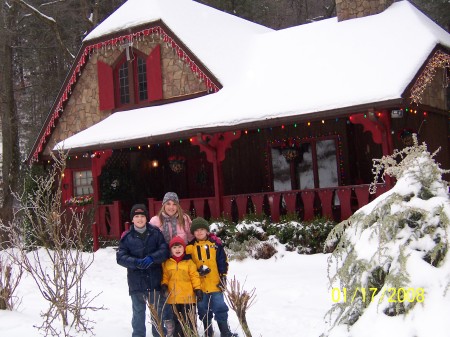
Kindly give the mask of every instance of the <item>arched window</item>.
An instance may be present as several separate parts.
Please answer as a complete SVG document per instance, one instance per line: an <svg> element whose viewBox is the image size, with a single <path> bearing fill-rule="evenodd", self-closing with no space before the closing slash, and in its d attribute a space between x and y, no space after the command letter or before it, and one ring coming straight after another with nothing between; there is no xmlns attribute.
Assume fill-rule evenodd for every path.
<svg viewBox="0 0 450 337"><path fill-rule="evenodd" d="M146 55L132 47L127 47L115 63L111 66L101 61L98 61L98 70L100 110L110 110L116 108L136 105L140 105L163 98L162 91L161 58L160 45L156 45L149 55Z"/></svg>
<svg viewBox="0 0 450 337"><path fill-rule="evenodd" d="M129 47L129 52L127 52L123 55L114 69L115 97L118 105L137 104L148 101L147 66L145 56Z"/></svg>

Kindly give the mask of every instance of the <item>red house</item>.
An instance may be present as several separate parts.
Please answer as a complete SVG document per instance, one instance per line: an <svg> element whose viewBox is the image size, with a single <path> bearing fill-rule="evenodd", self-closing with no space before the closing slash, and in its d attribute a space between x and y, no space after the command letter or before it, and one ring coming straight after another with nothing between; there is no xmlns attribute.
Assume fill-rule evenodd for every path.
<svg viewBox="0 0 450 337"><path fill-rule="evenodd" d="M83 201L95 209L95 221L102 236L119 237L133 203L147 201L151 215L159 210L162 196L168 191L177 191L184 209L207 218L228 217L235 221L250 212L264 213L276 220L283 214L296 212L301 220L323 215L339 220L347 218L357 209L376 197L369 194L368 185L372 180L372 159L387 155L410 144L413 132L434 151L441 146L437 159L444 167L450 167L449 148L448 79L450 35L407 1L370 0L370 10L357 1L355 6L348 6L348 0L337 3L337 18L276 31L236 17L190 0L129 0L87 36L29 156L31 163L48 163L50 153L59 149L69 150L70 156L63 183L64 201ZM379 184L378 194L390 187L388 182Z"/></svg>

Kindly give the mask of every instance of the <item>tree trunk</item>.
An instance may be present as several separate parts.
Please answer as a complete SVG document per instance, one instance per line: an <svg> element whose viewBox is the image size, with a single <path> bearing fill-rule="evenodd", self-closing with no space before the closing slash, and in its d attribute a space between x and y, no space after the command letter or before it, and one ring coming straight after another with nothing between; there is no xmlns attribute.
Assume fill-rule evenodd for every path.
<svg viewBox="0 0 450 337"><path fill-rule="evenodd" d="M2 158L3 162L2 169L2 190L3 196L0 214L1 219L3 223L7 223L12 220L13 214L13 205L14 199L10 191L16 191L18 184L20 155L17 110L14 96L13 57L13 32L15 14L14 5L13 5L3 13L5 21L1 26L0 42L1 64L1 103L0 107L2 126ZM5 233L0 233L0 245L3 246L5 242Z"/></svg>

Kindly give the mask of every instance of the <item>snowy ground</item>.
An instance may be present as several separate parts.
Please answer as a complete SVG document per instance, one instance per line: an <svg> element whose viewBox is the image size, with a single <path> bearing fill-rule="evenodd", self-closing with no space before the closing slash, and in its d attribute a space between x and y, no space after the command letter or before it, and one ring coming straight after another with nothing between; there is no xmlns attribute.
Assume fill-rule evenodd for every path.
<svg viewBox="0 0 450 337"><path fill-rule="evenodd" d="M333 303L327 277L327 259L329 255L320 254L312 255L301 255L291 252L279 252L278 257L267 260L248 259L242 262L230 261L230 277L235 276L244 286L246 290L256 289L256 302L250 309L247 316L249 325L254 337L294 336L299 337L319 337L326 329L324 315ZM426 292L424 304L409 317L388 317L373 310L358 321L351 333L343 329L338 329L333 336L346 337L449 337L450 333L445 327L450 315L450 292L443 294L440 289L450 278L450 263L447 262L440 271L428 271L422 274ZM96 322L95 329L96 336L105 337L131 337L131 303L127 291L126 270L116 264L114 248L106 248L95 253L95 260L86 277L84 285L94 293L101 293L94 305L103 306L109 309L91 313L90 317ZM39 313L47 307L31 277L24 277L17 293L23 298L17 311L0 311L0 336L12 337L41 336L34 326L42 322ZM243 337L235 313L230 310L230 325L233 330ZM426 283L427 275L433 275ZM147 337L151 336L148 328ZM215 337L219 336L217 328ZM414 268L418 273L420 268Z"/></svg>
<svg viewBox="0 0 450 337"><path fill-rule="evenodd" d="M231 261L229 276L235 275L248 291L256 288L256 302L249 310L247 318L253 336L289 336L308 337L321 335L324 325L323 316L331 304L330 291L327 287L326 266L326 255L321 254L309 256L287 252L280 258L268 260L255 260L251 259L241 262ZM108 310L91 313L92 319L96 321L95 334L101 337L120 337L131 336L131 302L127 293L126 269L116 264L114 251L111 247L95 252L95 260L86 279L85 286L95 293L102 292L96 301L96 305L104 305ZM41 322L39 312L47 308L31 277L25 277L17 294L23 298L17 311L0 311L0 335L10 337L39 336L39 331L32 326ZM244 337L235 314L230 310L230 327ZM147 336L152 336L148 329ZM220 335L216 328L216 336Z"/></svg>

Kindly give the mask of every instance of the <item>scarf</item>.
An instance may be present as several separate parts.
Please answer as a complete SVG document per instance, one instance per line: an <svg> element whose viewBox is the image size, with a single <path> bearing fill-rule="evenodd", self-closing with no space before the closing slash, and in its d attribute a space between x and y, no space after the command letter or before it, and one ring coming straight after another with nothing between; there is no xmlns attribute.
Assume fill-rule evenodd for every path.
<svg viewBox="0 0 450 337"><path fill-rule="evenodd" d="M172 260L173 259L178 263L182 260L184 259L185 255L185 253L182 254L182 255L178 257L174 256L172 256Z"/></svg>
<svg viewBox="0 0 450 337"><path fill-rule="evenodd" d="M141 239L145 238L147 229L147 226L145 226L141 228L138 227L133 224L134 229L137 233L137 234Z"/></svg>
<svg viewBox="0 0 450 337"><path fill-rule="evenodd" d="M163 223L161 229L166 242L169 243L172 238L177 235L177 230L178 218L177 220L178 213L174 214L173 216L169 216L165 213L164 212L162 213L163 219Z"/></svg>

